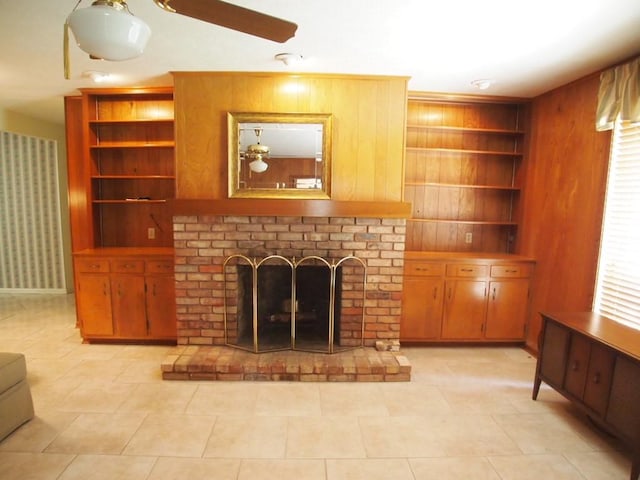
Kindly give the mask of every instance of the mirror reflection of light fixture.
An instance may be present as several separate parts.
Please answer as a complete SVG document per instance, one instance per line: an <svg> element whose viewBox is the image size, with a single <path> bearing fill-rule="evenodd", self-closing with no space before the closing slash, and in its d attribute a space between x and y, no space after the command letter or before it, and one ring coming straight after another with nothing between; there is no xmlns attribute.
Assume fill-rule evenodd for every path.
<svg viewBox="0 0 640 480"><path fill-rule="evenodd" d="M262 128L255 128L254 131L257 138L257 143L249 145L245 153L245 158L250 159L249 167L252 172L258 173L262 173L268 169L268 165L264 160L264 158L269 158L269 147L260 143L260 139L262 132Z"/></svg>
<svg viewBox="0 0 640 480"><path fill-rule="evenodd" d="M65 22L65 69L68 69L68 37L67 28L71 29L79 47L93 58L115 61L127 60L141 55L151 35L151 29L145 22L132 14L124 0L95 0L90 7L77 9L78 3Z"/></svg>

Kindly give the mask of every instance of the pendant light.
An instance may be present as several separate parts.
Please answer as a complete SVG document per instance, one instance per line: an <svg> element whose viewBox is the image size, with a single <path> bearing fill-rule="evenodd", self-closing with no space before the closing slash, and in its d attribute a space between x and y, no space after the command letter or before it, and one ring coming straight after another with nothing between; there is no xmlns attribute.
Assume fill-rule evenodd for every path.
<svg viewBox="0 0 640 480"><path fill-rule="evenodd" d="M106 60L119 61L130 59L142 54L151 34L151 29L144 21L132 14L124 0L95 0L90 7L73 10L66 22L73 33L79 47L93 57Z"/></svg>

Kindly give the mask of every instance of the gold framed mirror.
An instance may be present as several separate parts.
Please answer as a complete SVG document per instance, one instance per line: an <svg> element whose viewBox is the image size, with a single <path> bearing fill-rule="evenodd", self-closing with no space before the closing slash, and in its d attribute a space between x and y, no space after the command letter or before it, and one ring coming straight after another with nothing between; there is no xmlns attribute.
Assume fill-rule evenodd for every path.
<svg viewBox="0 0 640 480"><path fill-rule="evenodd" d="M228 193L230 198L301 198L324 199L330 198L332 143L332 114L262 113L228 112Z"/></svg>

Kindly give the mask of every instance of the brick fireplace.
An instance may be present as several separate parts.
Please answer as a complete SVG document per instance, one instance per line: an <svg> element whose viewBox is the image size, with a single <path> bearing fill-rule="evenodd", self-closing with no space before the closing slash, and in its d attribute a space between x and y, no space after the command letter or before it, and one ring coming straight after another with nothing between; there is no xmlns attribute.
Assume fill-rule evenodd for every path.
<svg viewBox="0 0 640 480"><path fill-rule="evenodd" d="M379 218L358 216L252 215L198 214L191 215L174 215L174 232L178 346L175 355L163 364L163 378L190 378L231 379L229 373L244 379L254 379L265 371L234 372L225 367L226 372L207 372L207 365L194 365L194 357L200 357L202 362L211 364L211 360L204 360L206 348L213 349L217 358L224 343L224 294L223 263L229 255L241 254L251 258L278 255L290 258L317 256L328 259L356 256L366 264L367 281L364 299L364 346L373 352L377 340L399 340L406 220L402 218ZM386 360L373 359L374 369L360 369L361 374L371 380L375 372L383 375L387 371L409 378L406 364L400 368L394 355L384 351ZM325 354L320 356L308 354L316 366L308 371L309 379L329 379L328 366L318 366L318 358L333 356ZM302 380L305 368L298 366L287 373L287 369L268 370L267 374L282 373L288 379ZM356 363L351 357L346 363L354 363L353 374L346 374L344 368L333 371L343 379L357 380ZM355 352L355 356L371 356L371 352ZM391 361L391 368L386 369L385 360ZM242 353L259 357L267 354ZM293 352L297 359L305 353ZM244 362L253 363L243 356ZM324 363L337 363L335 359Z"/></svg>

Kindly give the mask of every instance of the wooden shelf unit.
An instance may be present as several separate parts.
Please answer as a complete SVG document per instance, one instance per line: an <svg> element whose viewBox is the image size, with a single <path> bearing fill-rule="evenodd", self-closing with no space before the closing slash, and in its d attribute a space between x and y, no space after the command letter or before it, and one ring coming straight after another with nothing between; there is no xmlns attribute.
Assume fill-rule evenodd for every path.
<svg viewBox="0 0 640 480"><path fill-rule="evenodd" d="M459 101L431 96L417 96L409 97L407 114L406 158L404 198L413 205L412 217L407 224L407 251L512 253L517 230L517 212L520 193L520 174L524 148L524 125L525 105L519 102L463 99Z"/></svg>
<svg viewBox="0 0 640 480"><path fill-rule="evenodd" d="M90 189L94 239L92 247L172 247L172 231L171 218L165 201L175 197L175 156L173 92L171 88L150 88L146 89L82 89L83 117L85 121L85 149L89 161Z"/></svg>
<svg viewBox="0 0 640 480"><path fill-rule="evenodd" d="M70 210L78 323L84 341L161 342L176 342L176 328L172 217L168 202L175 198L175 154L173 90L170 86L133 89L125 88L83 89L80 96L65 98L69 171Z"/></svg>

